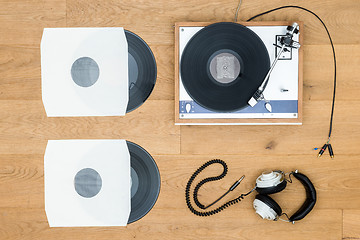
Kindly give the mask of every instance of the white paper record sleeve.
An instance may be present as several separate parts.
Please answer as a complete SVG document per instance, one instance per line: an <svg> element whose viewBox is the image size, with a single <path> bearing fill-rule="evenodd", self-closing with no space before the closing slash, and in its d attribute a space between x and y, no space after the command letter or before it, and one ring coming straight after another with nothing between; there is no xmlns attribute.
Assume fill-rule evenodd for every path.
<svg viewBox="0 0 360 240"><path fill-rule="evenodd" d="M130 157L128 148L125 140L49 140L46 149L44 160L45 200L45 209L50 227L69 227L92 226L126 226L128 221L131 209L131 198Z"/></svg>
<svg viewBox="0 0 360 240"><path fill-rule="evenodd" d="M41 64L42 86L42 96L43 102L47 116L51 117L72 116L121 116L125 115L128 102L128 45L123 28L45 28L43 34L41 44Z"/></svg>

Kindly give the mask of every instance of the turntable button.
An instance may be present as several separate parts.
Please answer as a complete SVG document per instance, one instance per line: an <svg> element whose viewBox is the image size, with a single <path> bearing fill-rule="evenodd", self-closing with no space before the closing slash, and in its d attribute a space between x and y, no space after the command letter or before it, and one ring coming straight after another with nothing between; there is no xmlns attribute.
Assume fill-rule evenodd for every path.
<svg viewBox="0 0 360 240"><path fill-rule="evenodd" d="M191 104L189 103L187 103L185 107L187 113L189 113L191 109Z"/></svg>
<svg viewBox="0 0 360 240"><path fill-rule="evenodd" d="M266 108L268 112L272 112L272 108L271 104L267 102L266 104L265 102L265 108Z"/></svg>

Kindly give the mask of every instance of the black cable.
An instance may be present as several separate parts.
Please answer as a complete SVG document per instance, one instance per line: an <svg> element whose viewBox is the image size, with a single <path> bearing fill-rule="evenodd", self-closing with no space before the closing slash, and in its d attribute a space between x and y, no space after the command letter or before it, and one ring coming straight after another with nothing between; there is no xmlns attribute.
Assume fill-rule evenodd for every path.
<svg viewBox="0 0 360 240"><path fill-rule="evenodd" d="M288 178L289 176L289 179L285 179L287 182L292 183L292 180L291 175L293 175L293 172L290 172Z"/></svg>
<svg viewBox="0 0 360 240"><path fill-rule="evenodd" d="M205 206L199 202L197 195L199 190L201 186L208 182L212 181L216 181L221 179L225 177L228 171L226 163L222 160L218 159L214 159L209 161L205 163L195 171L188 181L185 192L186 203L190 211L194 214L200 216L208 216L213 215L220 212L226 208L241 201L244 197L250 194L253 190L245 194L241 194L240 196L234 199L227 202L214 210L202 212L196 210L192 205L190 199L190 191L191 185L198 174L202 171L207 167L213 164L221 164L223 167L223 171L220 175L213 177L209 177L202 180L197 184L194 190L193 194L193 198L196 205L201 209L205 209L211 206L217 202L221 199L227 194L231 191L235 189L243 178L243 177L232 185L228 191L219 198L209 205Z"/></svg>
<svg viewBox="0 0 360 240"><path fill-rule="evenodd" d="M230 191L231 190L227 190L225 193L212 203L207 206L201 209L207 209L215 204L228 194ZM197 205L199 206L198 203Z"/></svg>
<svg viewBox="0 0 360 240"><path fill-rule="evenodd" d="M333 88L332 106L331 111L330 122L327 145L328 144L329 144L332 132L333 118L335 101L336 89L336 76L337 78L336 58L335 51L332 39L327 27L326 26L322 19L316 14L310 10L307 9L303 7L291 5L287 5L289 6L284 6L276 8L263 12L252 17L246 21L250 21L256 18L269 13L282 9L289 8L295 8L303 10L310 13L316 17L322 24L326 31L331 45L333 54L334 70L334 78L333 82L334 90ZM333 152L332 155L333 157Z"/></svg>

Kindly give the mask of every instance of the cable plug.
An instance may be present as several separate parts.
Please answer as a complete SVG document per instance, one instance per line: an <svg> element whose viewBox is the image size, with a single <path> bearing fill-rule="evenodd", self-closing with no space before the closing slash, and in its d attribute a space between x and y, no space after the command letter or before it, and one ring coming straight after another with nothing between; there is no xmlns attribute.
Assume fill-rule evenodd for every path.
<svg viewBox="0 0 360 240"><path fill-rule="evenodd" d="M233 184L229 189L229 191L232 191L240 184L243 179L244 179L245 175L243 175L240 179Z"/></svg>
<svg viewBox="0 0 360 240"><path fill-rule="evenodd" d="M329 144L325 143L319 152L318 157L318 158L321 157L328 146L328 145Z"/></svg>
<svg viewBox="0 0 360 240"><path fill-rule="evenodd" d="M328 148L329 152L331 158L334 158L334 155L333 150L331 144L328 144Z"/></svg>

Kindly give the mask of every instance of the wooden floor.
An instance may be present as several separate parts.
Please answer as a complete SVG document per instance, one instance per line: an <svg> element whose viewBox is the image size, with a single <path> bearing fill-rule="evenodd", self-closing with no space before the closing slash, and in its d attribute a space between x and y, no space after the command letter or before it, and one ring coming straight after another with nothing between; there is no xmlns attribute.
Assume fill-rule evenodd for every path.
<svg viewBox="0 0 360 240"><path fill-rule="evenodd" d="M258 20L301 20L305 23L304 42L304 65L303 126L174 126L174 23L189 21L233 21L237 0L132 0L0 0L0 239L226 239L360 239L360 108L360 0L271 0L244 0L239 15L239 20L244 20L260 12L286 4L299 4L316 12L326 23L333 37L338 61L338 86L332 142L336 158L330 159L327 153L319 160L312 148L321 146L326 140L331 103L332 81L332 55L326 33L318 21L308 13L297 10L285 10L262 17ZM39 46L44 27L110 27L121 26L140 35L151 47L155 55L158 67L157 84L148 101L140 108L124 117L47 118L41 100L40 51ZM153 210L141 220L126 227L98 228L49 228L44 209L44 187L43 156L48 139L116 139L128 139L141 145L153 155L161 172L161 190L159 198ZM200 192L200 199L205 203L213 200L243 174L247 177L230 198L253 187L256 176L266 169L299 170L311 178L318 192L318 202L309 216L294 225L286 223L261 220L252 209L253 194L242 202L215 216L203 218L192 215L187 208L184 199L184 188L189 177L198 166L213 158L221 158L229 164L229 174L221 182L205 185ZM290 215L300 206L305 196L300 184L295 182L283 192L274 197ZM216 173L219 169L207 170L207 174Z"/></svg>

